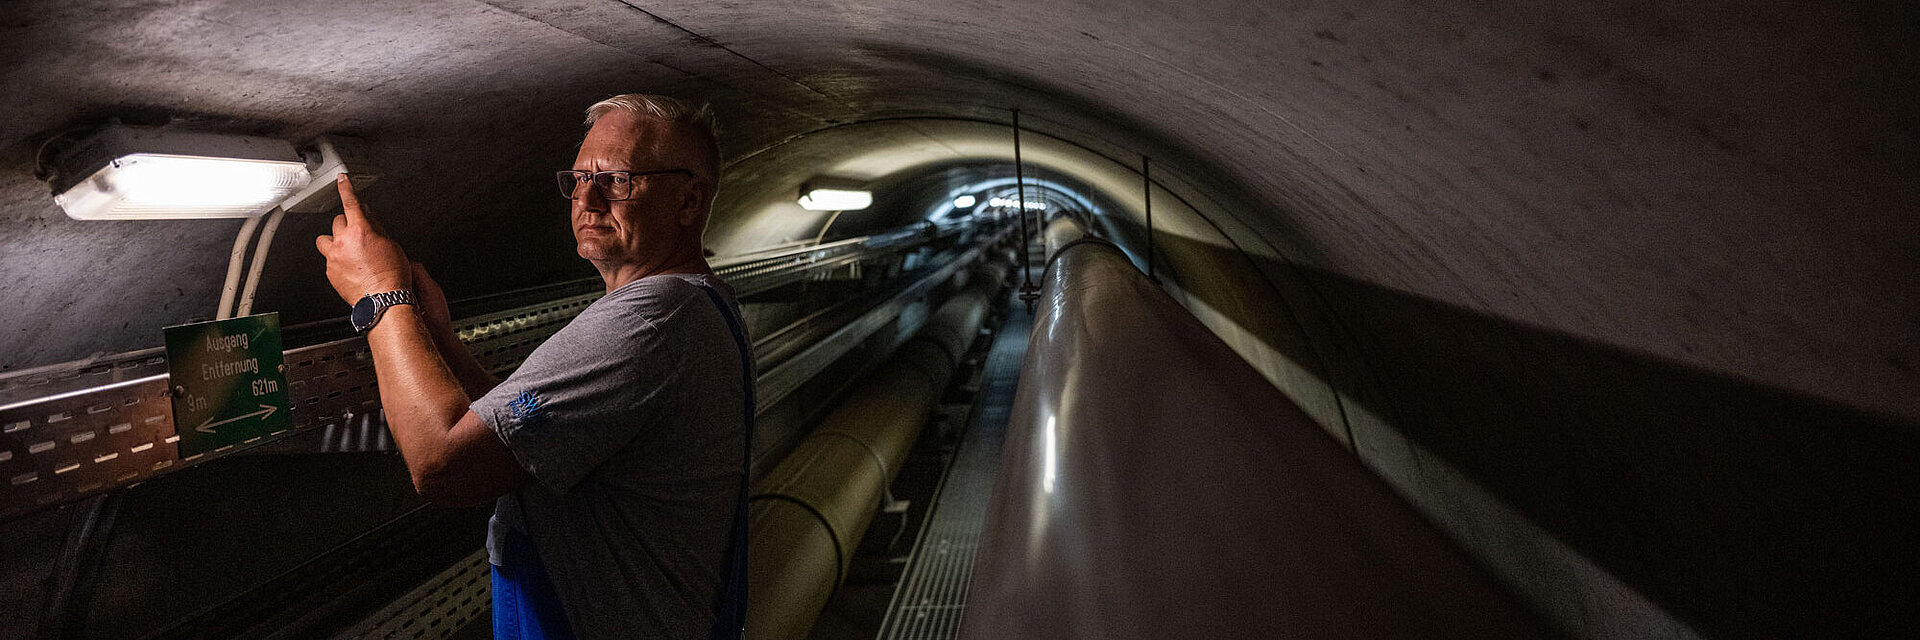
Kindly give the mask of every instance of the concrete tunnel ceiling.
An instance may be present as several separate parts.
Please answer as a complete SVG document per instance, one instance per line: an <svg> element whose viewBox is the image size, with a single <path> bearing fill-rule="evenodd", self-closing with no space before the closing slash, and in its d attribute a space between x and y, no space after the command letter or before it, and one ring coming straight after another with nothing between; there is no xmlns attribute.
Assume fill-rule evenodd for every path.
<svg viewBox="0 0 1920 640"><path fill-rule="evenodd" d="M805 211L795 202L796 187L814 176L826 175L865 181L881 190L926 171L953 172L955 181L981 180L990 174L1011 178L1014 157L1012 129L1007 124L946 118L896 118L836 125L729 162L728 177L735 180L720 196L708 238L709 247L721 255L731 255L799 239L812 239L830 213ZM1126 211L1140 211L1141 183L1136 158L1118 159L1049 135L1029 133L1022 139L1023 159L1031 173L1071 176L1076 188L1090 190L1108 202L1125 203ZM929 204L950 194L943 192L922 195ZM840 224L868 214L853 212L844 215Z"/></svg>
<svg viewBox="0 0 1920 640"><path fill-rule="evenodd" d="M906 167L1009 157L1008 109L1021 109L1034 162L1084 182L1123 205L1113 226L1137 253L1137 157L1153 156L1174 290L1266 373L1289 391L1379 469L1443 459L1687 623L1711 632L1809 624L1787 609L1803 584L1752 586L1815 565L1819 553L1735 580L1733 591L1714 591L1708 565L1667 569L1683 551L1712 545L1765 507L1733 507L1693 530L1621 531L1602 521L1617 507L1666 517L1675 505L1614 502L1597 480L1529 477L1527 457L1606 474L1614 463L1665 451L1730 497L1775 486L1730 475L1752 465L1816 465L1834 438L1883 451L1889 462L1847 449L1835 459L1852 464L1910 462L1920 403L1920 233L1912 79L1917 69L1911 3L1650 3L1116 2L777 3L473 1L316 3L165 0L161 2L10 2L0 23L0 262L10 326L0 341L0 371L158 345L159 327L211 315L236 221L87 223L66 219L31 174L35 149L57 131L117 117L303 140L325 132L366 138L384 175L366 196L407 248L460 297L592 275L573 255L548 173L569 163L583 105L635 89L713 100L730 160L710 241L724 255L803 235L820 216L789 214L798 180L823 173L896 176ZM326 220L291 217L279 232L256 309L280 311L289 323L341 316L309 244ZM1678 426L1676 414L1710 423L1681 444L1647 426L1582 441L1581 431L1627 424ZM1794 546L1786 533L1711 556L1707 565ZM1563 424L1531 439L1474 430L1478 424ZM1797 418L1748 432L1743 420L1766 410ZM1912 484L1877 470L1882 495L1907 496ZM1408 443L1368 430L1373 418L1413 434ZM1411 495L1433 479L1399 478ZM1686 534L1667 549L1648 537Z"/></svg>

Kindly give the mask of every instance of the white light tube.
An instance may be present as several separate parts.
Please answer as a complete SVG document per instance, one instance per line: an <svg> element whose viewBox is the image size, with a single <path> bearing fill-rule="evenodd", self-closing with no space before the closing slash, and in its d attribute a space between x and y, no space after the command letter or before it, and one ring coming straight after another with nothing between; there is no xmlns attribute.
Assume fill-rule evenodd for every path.
<svg viewBox="0 0 1920 640"><path fill-rule="evenodd" d="M1003 198L997 197L989 199L989 205L996 207L1006 207L1011 208L1021 203L1017 198ZM1029 200L1024 202L1024 209L1031 210L1042 210L1047 209L1046 203L1041 201L1033 201Z"/></svg>
<svg viewBox="0 0 1920 640"><path fill-rule="evenodd" d="M968 208L974 206L977 201L976 196L970 195L962 195L956 198L953 202L953 207L960 209Z"/></svg>
<svg viewBox="0 0 1920 640"><path fill-rule="evenodd" d="M71 218L83 220L131 220L254 217L264 213L306 183L311 178L304 162L210 157L148 153L123 154L54 199Z"/></svg>
<svg viewBox="0 0 1920 640"><path fill-rule="evenodd" d="M816 188L809 191L798 199L799 205L805 209L816 211L845 211L866 209L872 202L872 191Z"/></svg>

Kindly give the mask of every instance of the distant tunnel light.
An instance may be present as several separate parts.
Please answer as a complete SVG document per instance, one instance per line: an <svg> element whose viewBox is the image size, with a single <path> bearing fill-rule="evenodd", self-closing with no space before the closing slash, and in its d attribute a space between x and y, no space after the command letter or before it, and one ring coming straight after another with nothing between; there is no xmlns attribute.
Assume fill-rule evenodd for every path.
<svg viewBox="0 0 1920 640"><path fill-rule="evenodd" d="M311 181L307 165L289 143L270 139L130 127L114 125L83 141L60 160L63 175L76 177L62 189L57 182L55 200L70 218L82 220L137 220L252 217L262 214Z"/></svg>
<svg viewBox="0 0 1920 640"><path fill-rule="evenodd" d="M865 209L872 204L872 192L863 190L816 188L808 191L799 197L798 204L805 209L816 211L848 211Z"/></svg>
<svg viewBox="0 0 1920 640"><path fill-rule="evenodd" d="M996 197L989 200L989 206L1011 208L1019 205L1020 201L1014 198L1004 198ZM1041 201L1025 201L1024 208L1030 210L1043 210L1047 209L1046 203Z"/></svg>
<svg viewBox="0 0 1920 640"><path fill-rule="evenodd" d="M953 202L953 207L962 209L974 206L977 202L976 197L970 194L957 197Z"/></svg>

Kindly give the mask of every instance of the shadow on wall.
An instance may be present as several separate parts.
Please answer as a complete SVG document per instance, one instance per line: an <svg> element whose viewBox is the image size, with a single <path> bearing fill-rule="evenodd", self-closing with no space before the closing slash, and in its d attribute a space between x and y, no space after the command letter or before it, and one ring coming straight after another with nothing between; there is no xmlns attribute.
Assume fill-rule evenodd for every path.
<svg viewBox="0 0 1920 640"><path fill-rule="evenodd" d="M1246 304L1244 293L1195 281L1186 290L1277 351L1314 370L1319 357L1358 357L1372 380L1341 372L1313 371L1336 386L1345 400L1389 418L1403 435L1452 465L1523 514L1709 637L1888 637L1912 632L1920 593L1920 425L1894 417L1867 414L1832 402L1521 324L1309 267L1262 263L1233 249L1160 233L1160 256L1255 267L1263 272L1290 271L1307 280L1354 343L1307 354L1284 309ZM1141 238L1137 225L1123 232Z"/></svg>

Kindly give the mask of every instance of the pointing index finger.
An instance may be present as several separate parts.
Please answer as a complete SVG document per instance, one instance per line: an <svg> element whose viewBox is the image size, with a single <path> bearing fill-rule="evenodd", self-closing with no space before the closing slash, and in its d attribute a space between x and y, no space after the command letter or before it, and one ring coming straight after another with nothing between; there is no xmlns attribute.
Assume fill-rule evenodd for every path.
<svg viewBox="0 0 1920 640"><path fill-rule="evenodd" d="M341 200L344 213L350 226L365 224L367 221L365 213L355 193L348 174L344 172L337 175L336 182Z"/></svg>

